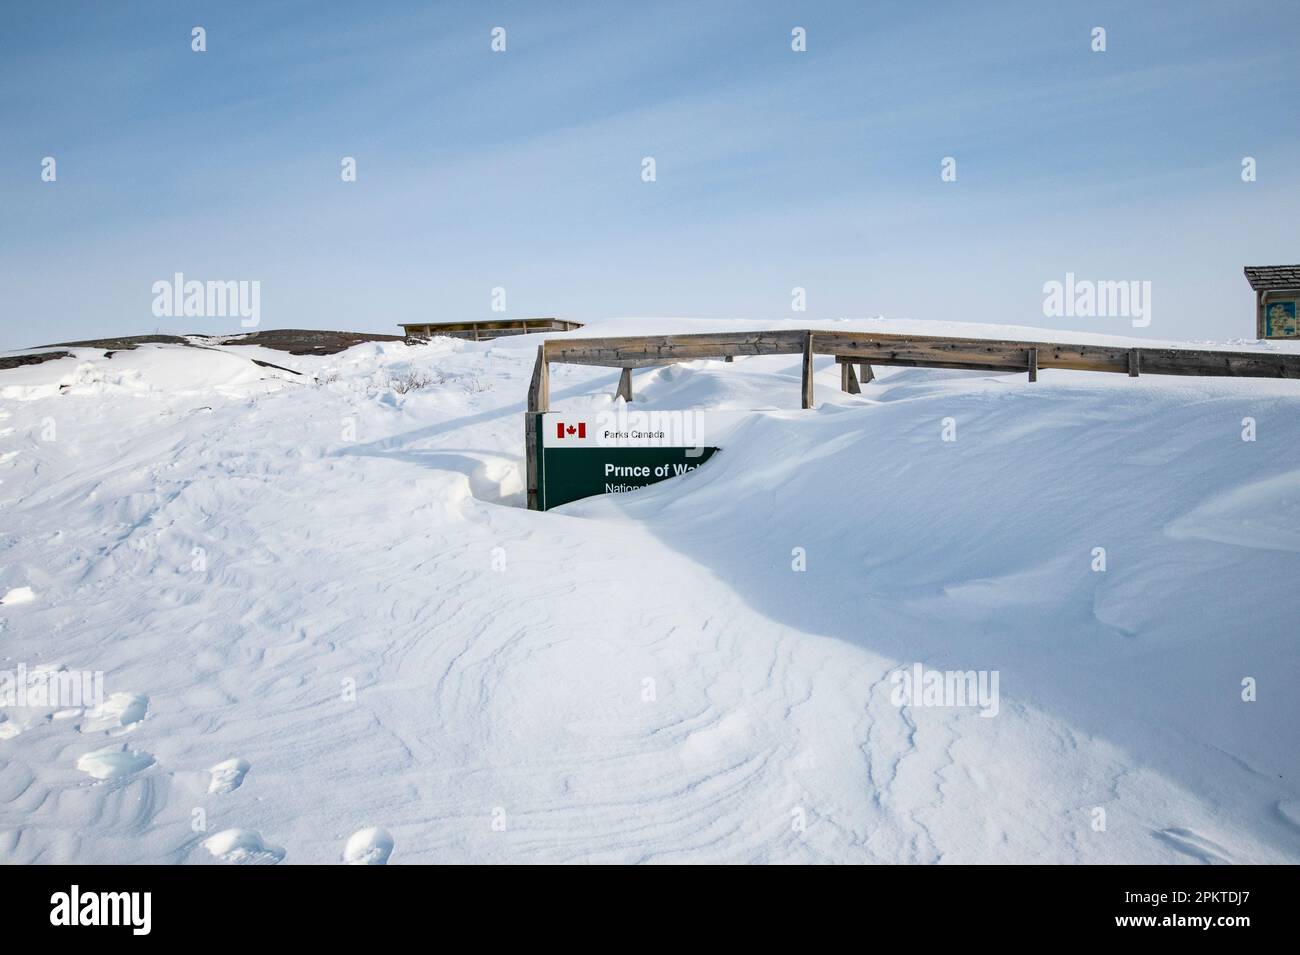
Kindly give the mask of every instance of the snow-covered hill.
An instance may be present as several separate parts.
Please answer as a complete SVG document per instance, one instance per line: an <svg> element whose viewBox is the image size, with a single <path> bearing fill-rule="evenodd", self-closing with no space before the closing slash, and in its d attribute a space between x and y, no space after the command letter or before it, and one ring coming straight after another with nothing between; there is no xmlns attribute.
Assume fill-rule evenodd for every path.
<svg viewBox="0 0 1300 955"><path fill-rule="evenodd" d="M147 345L106 358L98 349L0 374L0 667L104 671L105 707L0 709L0 860L8 862L258 862L415 861L1300 862L1300 596L1300 382L1040 373L1040 380L959 371L882 369L860 398L840 394L834 363L818 359L816 411L799 411L798 357L696 363L636 374L638 407L753 409L721 454L685 478L540 514L522 509L522 405L538 337L486 343L362 344L334 356L293 356L254 347ZM895 676L914 668L997 673L997 716L976 709L894 704ZM552 408L594 410L611 406L617 371L553 366ZM596 335L707 327L623 321L587 329ZM1083 338L1076 334L961 326L964 335ZM920 331L902 323L860 322L825 327Z"/></svg>

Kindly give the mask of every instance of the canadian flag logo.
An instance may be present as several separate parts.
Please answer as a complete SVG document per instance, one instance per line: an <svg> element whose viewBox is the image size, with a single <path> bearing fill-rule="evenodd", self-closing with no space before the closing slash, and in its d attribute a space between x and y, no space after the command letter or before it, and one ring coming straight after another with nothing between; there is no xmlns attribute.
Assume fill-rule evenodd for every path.
<svg viewBox="0 0 1300 955"><path fill-rule="evenodd" d="M557 439L563 439L567 436L581 438L586 438L586 430L585 423L579 422L576 426L571 424L567 425L563 422L557 422L556 428L557 432Z"/></svg>

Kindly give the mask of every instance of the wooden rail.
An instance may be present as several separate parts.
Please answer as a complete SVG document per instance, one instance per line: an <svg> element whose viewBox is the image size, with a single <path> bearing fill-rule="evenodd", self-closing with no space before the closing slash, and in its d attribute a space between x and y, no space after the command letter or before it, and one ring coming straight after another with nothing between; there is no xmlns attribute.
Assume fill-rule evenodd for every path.
<svg viewBox="0 0 1300 955"><path fill-rule="evenodd" d="M1142 374L1248 377L1300 379L1300 354L1113 346L878 333L825 331L813 329L547 340L538 348L525 417L528 507L537 507L535 415L549 411L549 366L552 362L622 368L617 395L632 401L632 370L703 359L731 360L737 356L802 355L801 395L803 408L813 407L813 360L816 355L833 355L841 369L841 389L852 394L860 394L860 381L852 366L859 365L862 384L874 379L873 365L943 368L1027 373L1029 382L1036 381L1039 369L1048 368L1126 374L1134 378Z"/></svg>

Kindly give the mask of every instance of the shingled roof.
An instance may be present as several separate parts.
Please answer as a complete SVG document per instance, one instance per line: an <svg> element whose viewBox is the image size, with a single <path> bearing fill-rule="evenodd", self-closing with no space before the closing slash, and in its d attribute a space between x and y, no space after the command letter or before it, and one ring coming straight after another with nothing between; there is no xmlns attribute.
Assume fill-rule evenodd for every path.
<svg viewBox="0 0 1300 955"><path fill-rule="evenodd" d="M1289 290L1300 289L1300 265L1287 265L1283 266L1274 266L1244 267L1244 273L1253 290L1257 291L1276 290Z"/></svg>

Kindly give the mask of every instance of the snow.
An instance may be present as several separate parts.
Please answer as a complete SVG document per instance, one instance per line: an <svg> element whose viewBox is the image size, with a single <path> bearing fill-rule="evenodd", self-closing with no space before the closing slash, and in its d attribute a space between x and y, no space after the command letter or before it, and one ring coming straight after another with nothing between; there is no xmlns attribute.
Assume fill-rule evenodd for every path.
<svg viewBox="0 0 1300 955"><path fill-rule="evenodd" d="M129 750L125 745L107 747L84 754L77 759L77 768L99 780L118 780L132 775L152 765L154 761L151 755L145 752Z"/></svg>
<svg viewBox="0 0 1300 955"><path fill-rule="evenodd" d="M799 410L799 356L697 362L635 373L635 408L752 410L699 471L640 491L577 502L543 514L523 509L521 409L540 335L491 342L369 343L332 356L294 356L250 346L72 349L74 357L0 371L0 483L0 670L41 666L105 671L105 705L83 713L0 708L0 858L7 862L321 863L356 862L1300 862L1295 630L1300 542L1300 385L1292 381L1139 377L1044 370L1033 385L1020 375L881 367L861 396L842 395L832 359L817 359L817 409ZM805 327L1120 343L1104 336L996 326L892 322L702 322L626 318L568 336ZM998 672L1001 704L992 719L976 708L894 705L892 675L914 668ZM590 412L612 408L617 370L552 366L552 409ZM414 373L429 383L401 395L391 385ZM1256 420L1257 440L1242 441L1243 418Z"/></svg>
<svg viewBox="0 0 1300 955"><path fill-rule="evenodd" d="M12 606L33 601L35 597L33 590L29 587L17 587L8 591L0 600L0 604ZM16 451L0 460L0 465L16 456Z"/></svg>
<svg viewBox="0 0 1300 955"><path fill-rule="evenodd" d="M203 841L203 845L212 856L224 862L249 865L275 865L285 857L285 851L280 847L265 844L260 833L253 830L237 829L228 829L220 832Z"/></svg>
<svg viewBox="0 0 1300 955"><path fill-rule="evenodd" d="M146 718L148 707L148 697L133 693L114 693L107 698L102 705L85 712L86 721L78 728L81 733L106 733L110 735L117 735L134 730Z"/></svg>
<svg viewBox="0 0 1300 955"><path fill-rule="evenodd" d="M344 850L343 859L348 865L385 865L393 848L393 837L385 830L376 826L355 832L349 839Z"/></svg>
<svg viewBox="0 0 1300 955"><path fill-rule="evenodd" d="M251 766L246 760L235 758L220 762L209 770L211 778L208 789L209 794L227 794L239 788Z"/></svg>

